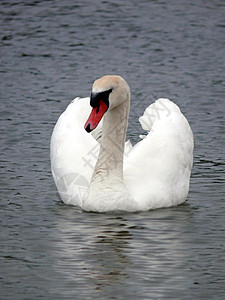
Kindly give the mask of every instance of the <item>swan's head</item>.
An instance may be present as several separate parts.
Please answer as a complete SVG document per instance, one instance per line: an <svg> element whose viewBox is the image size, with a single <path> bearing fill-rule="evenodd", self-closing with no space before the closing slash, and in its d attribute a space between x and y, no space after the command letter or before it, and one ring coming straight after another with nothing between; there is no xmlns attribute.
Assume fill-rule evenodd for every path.
<svg viewBox="0 0 225 300"><path fill-rule="evenodd" d="M106 75L96 80L93 85L91 94L90 99L90 104L92 108L91 114L86 122L84 127L87 132L90 132L97 127L97 126L106 112L118 106L125 101L129 101L130 90L128 85L125 80L121 77L117 75Z"/></svg>

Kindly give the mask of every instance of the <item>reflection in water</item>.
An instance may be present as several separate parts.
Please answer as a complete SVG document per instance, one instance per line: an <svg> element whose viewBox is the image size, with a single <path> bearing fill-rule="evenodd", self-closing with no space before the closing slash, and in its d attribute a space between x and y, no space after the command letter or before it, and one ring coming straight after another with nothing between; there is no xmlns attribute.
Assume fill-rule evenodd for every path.
<svg viewBox="0 0 225 300"><path fill-rule="evenodd" d="M129 240L132 240L132 235L126 230L121 230L120 226L124 224L124 222L117 227L116 224L115 229L109 230L103 229L100 234L96 235L96 239L92 249L83 255L84 260L89 260L93 261L93 265L91 266L93 278L95 281L96 289L102 288L109 285L113 287L118 284L121 286L125 283L123 282L130 279L126 271L127 267L130 265L131 261L126 254L126 249L130 247Z"/></svg>
<svg viewBox="0 0 225 300"><path fill-rule="evenodd" d="M55 253L55 263L54 268L64 285L74 286L73 295L78 295L80 290L87 289L89 294L106 296L112 293L118 297L122 291L128 289L130 295L150 295L164 296L170 294L170 288L168 288L178 281L183 282L187 288L192 284L194 279L189 274L190 265L186 249L186 244L191 241L186 239L183 234L188 230L194 230L189 227L192 216L192 210L187 204L180 207L172 209L154 211L150 213L132 214L127 214L120 216L105 214L89 214L85 213L75 214L71 214L68 210L68 215L61 215L58 221L57 228L57 235L53 249L59 249ZM53 285L52 291L55 291L61 287ZM145 286L144 290L137 289L137 286ZM78 225L79 222L78 218L83 221ZM132 285L135 281L136 285Z"/></svg>
<svg viewBox="0 0 225 300"><path fill-rule="evenodd" d="M59 255L56 260L56 264L54 267L60 276L63 276L62 280L68 282L74 282L76 293L81 288L88 288L90 294L90 289L98 291L108 286L114 287L116 284L122 285L124 281L128 278L126 271L131 262L129 258L126 254L126 249L130 248L130 241L132 238L132 234L127 230L123 228L126 227L126 219L117 216L101 215L97 214L89 215L84 213L85 217L90 217L87 221L94 224L87 224L81 223L78 230L74 230L74 223L70 220L61 219L62 222L58 223L57 230L58 234L57 239L60 243L59 247L60 251L54 254ZM67 270L65 273L65 263L69 264ZM64 270L62 274L60 270Z"/></svg>

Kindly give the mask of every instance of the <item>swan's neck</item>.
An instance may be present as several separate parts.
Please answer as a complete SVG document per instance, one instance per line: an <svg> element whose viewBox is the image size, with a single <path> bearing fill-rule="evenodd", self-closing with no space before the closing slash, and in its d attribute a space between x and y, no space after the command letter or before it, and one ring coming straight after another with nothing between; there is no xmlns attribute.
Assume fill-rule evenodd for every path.
<svg viewBox="0 0 225 300"><path fill-rule="evenodd" d="M108 111L104 117L103 124L102 134L102 138L99 155L92 178L92 182L101 181L108 181L106 179L123 181L123 160L124 148L126 137L126 133L128 120L129 110L129 99L126 100L118 106Z"/></svg>

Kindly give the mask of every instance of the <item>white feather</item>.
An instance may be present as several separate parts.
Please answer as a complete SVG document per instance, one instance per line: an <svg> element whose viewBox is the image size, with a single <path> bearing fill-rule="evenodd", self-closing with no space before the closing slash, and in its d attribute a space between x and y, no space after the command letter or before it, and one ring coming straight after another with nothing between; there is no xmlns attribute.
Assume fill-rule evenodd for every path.
<svg viewBox="0 0 225 300"><path fill-rule="evenodd" d="M147 136L133 147L129 140L126 144L124 154L124 184L111 177L104 181L104 187L101 182L93 188L99 197L91 198L90 184L99 153L101 138L102 123L90 134L85 131L84 126L91 109L88 98L75 98L59 118L53 132L51 140L51 166L53 177L62 200L67 204L77 205L86 210L104 211L117 210L137 211L153 209L177 205L185 201L188 194L193 155L193 135L190 126L177 105L167 99L160 99L147 107L143 115L139 119L143 129L147 131ZM102 201L102 195L108 193L109 190L112 196ZM125 196L128 190L129 197Z"/></svg>

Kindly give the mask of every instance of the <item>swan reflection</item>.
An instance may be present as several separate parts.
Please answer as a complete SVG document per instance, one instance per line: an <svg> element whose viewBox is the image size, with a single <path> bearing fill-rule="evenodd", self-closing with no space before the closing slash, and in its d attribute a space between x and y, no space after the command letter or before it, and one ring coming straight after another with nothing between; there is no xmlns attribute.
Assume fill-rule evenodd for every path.
<svg viewBox="0 0 225 300"><path fill-rule="evenodd" d="M190 226L190 221L193 211L188 205L181 205L183 206L171 209L158 210L146 213L134 214L126 214L121 216L106 214L94 214L84 213L70 207L60 206L60 212L57 227L57 235L54 249L55 263L54 268L60 279L64 284L73 287L72 294L75 296L87 289L95 297L100 291L106 296L113 292L118 292L129 287L129 291L136 293L136 287L129 284L134 281L141 288L142 284L148 282L148 292L155 293L159 296L159 287L164 285L168 287L168 282L175 283L177 280L184 281L186 285L191 284L192 280L189 275L186 245L191 240L187 240L187 235L182 234L188 230L193 230ZM165 291L161 289L160 295L163 296Z"/></svg>

